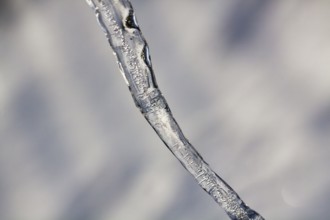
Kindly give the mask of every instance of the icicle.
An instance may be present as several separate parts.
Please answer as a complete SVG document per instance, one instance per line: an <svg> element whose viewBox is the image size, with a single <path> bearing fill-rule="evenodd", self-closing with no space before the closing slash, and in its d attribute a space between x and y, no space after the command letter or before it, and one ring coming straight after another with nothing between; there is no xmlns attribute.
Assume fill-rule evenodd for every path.
<svg viewBox="0 0 330 220"><path fill-rule="evenodd" d="M153 72L148 46L143 36L137 23L131 3L127 0L86 0L95 12L99 24L106 35L117 59L121 71L129 88L137 106L158 135L170 150L181 163L194 177L198 183L226 212L231 219L236 220L260 220L264 219L258 213L251 209L243 202L235 191L210 168L200 155L184 136L179 126L173 117L169 107L161 92L158 88Z"/></svg>

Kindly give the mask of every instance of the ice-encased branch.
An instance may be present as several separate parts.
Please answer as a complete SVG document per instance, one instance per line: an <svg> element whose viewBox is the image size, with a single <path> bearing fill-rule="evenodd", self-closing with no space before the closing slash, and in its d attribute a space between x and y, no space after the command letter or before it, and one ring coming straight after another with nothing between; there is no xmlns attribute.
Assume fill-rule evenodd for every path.
<svg viewBox="0 0 330 220"><path fill-rule="evenodd" d="M169 149L181 163L194 177L198 183L226 212L231 219L236 220L262 220L263 218L258 213L251 209L243 202L235 191L210 168L200 155L184 136L173 116L166 101L158 87L153 72L148 46L143 36L137 23L131 3L127 0L86 0L96 13L97 20L105 34L117 58L119 68L125 80L128 85L136 105L140 110L146 119Z"/></svg>

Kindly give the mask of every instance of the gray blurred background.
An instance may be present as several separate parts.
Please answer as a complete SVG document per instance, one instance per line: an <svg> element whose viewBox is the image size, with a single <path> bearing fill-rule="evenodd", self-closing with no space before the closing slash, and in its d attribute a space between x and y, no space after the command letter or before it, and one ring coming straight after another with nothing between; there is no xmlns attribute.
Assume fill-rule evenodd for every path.
<svg viewBox="0 0 330 220"><path fill-rule="evenodd" d="M267 219L310 220L324 220L330 217L330 177L328 173L330 150L330 0L212 0L208 1L184 0L132 0L140 26L150 46L153 64L159 84L185 134L208 162L241 196L253 208ZM0 220L7 220L189 220L208 220L229 219L222 210L195 182L158 138L136 108L118 69L113 55L92 11L83 0L65 1L7 0L0 3Z"/></svg>

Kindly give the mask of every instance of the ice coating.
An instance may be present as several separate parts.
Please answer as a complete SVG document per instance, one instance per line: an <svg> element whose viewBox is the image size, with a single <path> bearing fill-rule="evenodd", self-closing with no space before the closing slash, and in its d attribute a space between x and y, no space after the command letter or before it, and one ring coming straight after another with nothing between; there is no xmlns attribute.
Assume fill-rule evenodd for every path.
<svg viewBox="0 0 330 220"><path fill-rule="evenodd" d="M148 46L141 32L135 16L131 3L127 0L86 0L95 12L97 19L111 46L118 61L119 68L125 80L128 85L134 100L137 106L158 135L170 150L181 163L194 177L198 183L225 211L232 220L260 220L264 219L258 213L251 209L243 202L235 191L210 168L200 155L184 136L179 126L172 115L168 105L157 85L153 72Z"/></svg>

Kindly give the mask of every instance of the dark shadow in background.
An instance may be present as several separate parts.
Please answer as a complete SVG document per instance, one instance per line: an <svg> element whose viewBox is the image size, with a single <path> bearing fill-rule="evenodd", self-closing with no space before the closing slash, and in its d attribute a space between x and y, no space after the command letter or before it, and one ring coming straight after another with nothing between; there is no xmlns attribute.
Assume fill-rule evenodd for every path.
<svg viewBox="0 0 330 220"><path fill-rule="evenodd" d="M315 112L310 122L309 126L314 134L320 137L321 138L329 138L330 130L330 103L328 103L323 107L318 110L320 111Z"/></svg>
<svg viewBox="0 0 330 220"><path fill-rule="evenodd" d="M12 118L12 134L21 134L21 139L26 140L27 146L28 157L33 159L33 163L37 163L40 168L40 173L47 182L53 182L62 177L68 167L72 167L72 159L69 154L68 149L61 133L61 127L56 120L52 105L52 100L48 99L47 88L43 87L43 82L35 78L31 77L32 73L29 78L24 80L24 82L20 85L19 90L13 97L11 106Z"/></svg>
<svg viewBox="0 0 330 220"><path fill-rule="evenodd" d="M229 15L225 24L224 29L220 31L221 37L225 39L225 44L228 50L230 51L239 47L245 46L250 43L254 36L258 28L259 23L263 20L266 12L272 2L271 0L237 0L235 4L232 9L232 11Z"/></svg>
<svg viewBox="0 0 330 220"><path fill-rule="evenodd" d="M9 26L10 24L13 20L15 18L13 4L11 0L1 0L0 3L0 28Z"/></svg>
<svg viewBox="0 0 330 220"><path fill-rule="evenodd" d="M111 209L112 206L115 206L114 201L120 201L120 197L127 193L124 191L131 188L135 180L143 171L143 166L139 165L143 162L136 158L136 160L130 162L130 165L117 168L121 170L119 174L115 179L109 170L115 169L109 165L105 165L101 172L99 174L97 178L93 179L89 184L82 186L77 186L78 188L75 193L75 196L64 211L62 216L58 219L65 220L69 219L72 220L83 220L100 219L105 211ZM135 164L139 164L138 166Z"/></svg>
<svg viewBox="0 0 330 220"><path fill-rule="evenodd" d="M0 29L9 27L15 23L21 16L19 15L21 14L23 10L27 10L28 7L33 6L34 6L43 2L42 0L26 0L22 1L18 0L0 0Z"/></svg>

